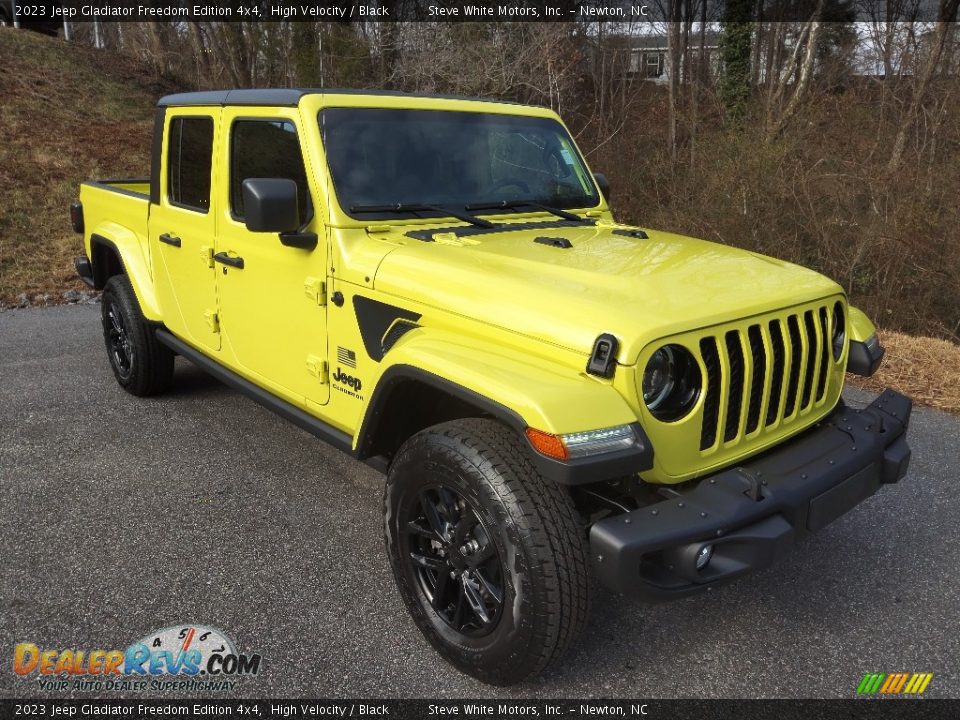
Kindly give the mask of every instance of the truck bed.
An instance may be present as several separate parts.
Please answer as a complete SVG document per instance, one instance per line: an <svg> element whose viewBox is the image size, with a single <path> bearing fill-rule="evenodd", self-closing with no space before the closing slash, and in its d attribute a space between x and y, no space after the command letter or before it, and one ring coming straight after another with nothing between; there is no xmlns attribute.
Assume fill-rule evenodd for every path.
<svg viewBox="0 0 960 720"><path fill-rule="evenodd" d="M149 199L150 183L149 178L132 178L128 179L115 179L93 180L82 183L85 185L109 191L146 199Z"/></svg>
<svg viewBox="0 0 960 720"><path fill-rule="evenodd" d="M136 280L135 287L150 287L152 273L150 248L148 242L149 194L150 184L148 179L114 179L86 181L80 185L80 199L83 212L85 236L85 254L92 261L96 261L94 245L113 245L124 260L126 272ZM147 316L154 320L157 313L149 305L145 298L140 298Z"/></svg>

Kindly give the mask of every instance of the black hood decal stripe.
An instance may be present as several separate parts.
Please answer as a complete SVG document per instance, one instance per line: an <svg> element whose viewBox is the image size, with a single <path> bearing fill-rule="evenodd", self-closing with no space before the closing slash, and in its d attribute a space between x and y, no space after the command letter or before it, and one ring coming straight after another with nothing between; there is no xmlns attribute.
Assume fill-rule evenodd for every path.
<svg viewBox="0 0 960 720"><path fill-rule="evenodd" d="M420 314L395 306L377 301L366 297L355 295L353 301L357 321L366 352L370 358L377 362L381 360L384 354L383 339L388 329L399 319L407 320L415 323L421 318Z"/></svg>

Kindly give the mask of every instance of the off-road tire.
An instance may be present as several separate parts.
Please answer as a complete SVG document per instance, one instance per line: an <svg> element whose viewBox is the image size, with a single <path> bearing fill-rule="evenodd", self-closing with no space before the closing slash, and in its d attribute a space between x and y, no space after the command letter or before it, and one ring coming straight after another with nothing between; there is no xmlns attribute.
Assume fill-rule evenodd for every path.
<svg viewBox="0 0 960 720"><path fill-rule="evenodd" d="M129 393L143 397L157 394L168 388L172 380L174 368L174 353L157 340L154 327L144 318L133 289L126 275L116 275L108 279L101 298L101 318L108 359L118 384Z"/></svg>
<svg viewBox="0 0 960 720"><path fill-rule="evenodd" d="M561 656L586 624L591 592L587 559L586 538L582 521L566 489L544 478L536 469L516 432L493 420L469 419L444 423L419 432L403 445L390 466L384 496L386 547L399 591L416 625L438 652L458 669L492 685L513 685L538 673ZM503 605L494 629L482 637L471 637L457 631L432 606L423 584L423 569L409 557L411 544L408 520L419 498L438 484L451 489L472 506L500 556Z"/></svg>

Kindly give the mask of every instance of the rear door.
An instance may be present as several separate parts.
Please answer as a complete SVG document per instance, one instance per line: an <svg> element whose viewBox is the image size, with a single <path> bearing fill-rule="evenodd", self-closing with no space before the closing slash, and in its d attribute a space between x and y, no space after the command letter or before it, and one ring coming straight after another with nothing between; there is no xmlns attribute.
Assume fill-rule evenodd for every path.
<svg viewBox="0 0 960 720"><path fill-rule="evenodd" d="M159 204L151 205L148 225L157 294L165 325L174 333L197 347L217 350L221 348L213 257L216 215L212 206L211 188L216 186L214 157L220 108L191 108L169 108L165 118Z"/></svg>
<svg viewBox="0 0 960 720"><path fill-rule="evenodd" d="M329 398L329 374L326 367L326 308L322 288L326 273L327 241L306 159L298 111L294 108L225 107L223 112L219 167L224 179L218 186L217 282L225 347L241 373L292 402L325 404ZM245 227L241 184L246 178L288 178L297 182L302 231L318 233L319 243L311 250L283 246L277 233L250 232Z"/></svg>

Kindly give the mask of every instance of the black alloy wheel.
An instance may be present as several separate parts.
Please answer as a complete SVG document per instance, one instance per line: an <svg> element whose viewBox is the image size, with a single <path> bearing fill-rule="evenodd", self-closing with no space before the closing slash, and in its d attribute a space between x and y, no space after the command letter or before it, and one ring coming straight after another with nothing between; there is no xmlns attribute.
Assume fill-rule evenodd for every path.
<svg viewBox="0 0 960 720"><path fill-rule="evenodd" d="M113 275L106 283L101 300L101 317L104 341L110 366L119 385L126 391L138 396L154 395L166 389L171 384L174 368L174 353L159 342L156 336L156 325L147 321L142 312L137 297L127 275Z"/></svg>
<svg viewBox="0 0 960 720"><path fill-rule="evenodd" d="M583 521L567 489L541 476L531 459L531 450L518 432L490 418L465 418L427 427L406 440L390 463L384 493L384 524L386 548L400 596L421 633L446 660L465 673L494 685L512 685L534 675L562 656L586 623L591 591Z"/></svg>
<svg viewBox="0 0 960 720"><path fill-rule="evenodd" d="M407 508L400 525L403 536L403 550L425 599L450 628L467 636L480 637L493 631L501 617L504 598L502 562L490 535L470 502L453 489L444 485L434 485L422 489L418 495L418 502Z"/></svg>
<svg viewBox="0 0 960 720"><path fill-rule="evenodd" d="M124 378L129 378L135 355L124 321L119 305L116 301L111 301L108 305L104 305L105 320L104 327L106 340L112 364L117 373Z"/></svg>

